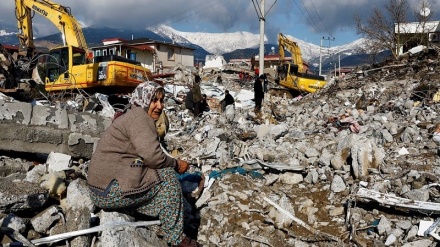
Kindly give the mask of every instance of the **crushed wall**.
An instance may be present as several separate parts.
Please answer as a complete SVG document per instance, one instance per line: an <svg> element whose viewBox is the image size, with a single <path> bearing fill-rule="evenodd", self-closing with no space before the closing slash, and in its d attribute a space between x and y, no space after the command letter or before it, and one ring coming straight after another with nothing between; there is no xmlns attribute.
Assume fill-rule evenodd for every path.
<svg viewBox="0 0 440 247"><path fill-rule="evenodd" d="M76 113L70 113L59 105L56 107L51 107L21 102L6 102L0 99L0 150L33 153L44 153L57 152L67 154L76 157L90 158L95 144L99 139L101 135L111 122L111 120L96 114L84 112Z"/></svg>

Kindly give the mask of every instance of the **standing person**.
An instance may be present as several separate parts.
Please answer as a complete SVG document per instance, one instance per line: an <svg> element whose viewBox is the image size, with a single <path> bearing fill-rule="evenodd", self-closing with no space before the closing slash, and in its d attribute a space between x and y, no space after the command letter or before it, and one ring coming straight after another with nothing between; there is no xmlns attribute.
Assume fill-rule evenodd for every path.
<svg viewBox="0 0 440 247"><path fill-rule="evenodd" d="M88 171L88 184L92 201L99 208L112 210L125 209L132 209L147 216L158 217L161 223L160 227L164 233L164 238L170 245L185 246L198 246L197 242L186 237L183 232L183 202L181 186L178 180L176 172L183 174L188 170L188 162L167 156L160 146L155 122L160 118L164 105L165 90L159 84L152 82L146 82L138 85L132 94L130 101L131 106L126 112L115 119L102 136L92 156Z"/></svg>
<svg viewBox="0 0 440 247"><path fill-rule="evenodd" d="M188 91L186 95L185 104L185 108L190 110L192 114L193 113L194 115L194 109L193 98L192 89L188 90Z"/></svg>
<svg viewBox="0 0 440 247"><path fill-rule="evenodd" d="M254 69L256 62L256 56L254 53L251 58L251 71L254 71Z"/></svg>
<svg viewBox="0 0 440 247"><path fill-rule="evenodd" d="M231 105L235 103L235 101L233 97L229 92L228 90L225 90L225 96L223 100L221 100L222 113L223 112L224 112L226 108L226 106Z"/></svg>
<svg viewBox="0 0 440 247"><path fill-rule="evenodd" d="M262 101L264 97L264 94L262 82L264 80L264 76L263 75L259 75L261 76L255 78L254 87L254 91L255 107L255 111L258 112L261 110L262 105Z"/></svg>
<svg viewBox="0 0 440 247"><path fill-rule="evenodd" d="M202 98L201 90L200 86L201 78L198 74L197 76L196 74L194 84L192 90L193 97L193 101L194 117L198 117L200 113L200 106Z"/></svg>
<svg viewBox="0 0 440 247"><path fill-rule="evenodd" d="M267 76L266 74L262 74L264 77L263 85L263 89L264 93L267 93L268 91L268 81Z"/></svg>

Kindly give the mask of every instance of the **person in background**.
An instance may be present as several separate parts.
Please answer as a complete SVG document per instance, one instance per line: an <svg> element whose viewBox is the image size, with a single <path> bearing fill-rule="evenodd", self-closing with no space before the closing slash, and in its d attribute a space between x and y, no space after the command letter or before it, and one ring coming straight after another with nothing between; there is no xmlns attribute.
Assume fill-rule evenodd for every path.
<svg viewBox="0 0 440 247"><path fill-rule="evenodd" d="M255 78L254 87L254 92L255 108L255 112L259 112L261 110L263 98L264 98L264 94L262 82L264 80L264 76L263 75L259 75L261 76Z"/></svg>
<svg viewBox="0 0 440 247"><path fill-rule="evenodd" d="M226 109L226 106L230 105L235 104L235 101L233 97L229 92L228 90L225 90L225 95L224 99L219 103L221 103L222 111L223 113Z"/></svg>
<svg viewBox="0 0 440 247"><path fill-rule="evenodd" d="M159 119L163 111L165 91L159 84L152 82L146 82L138 85L131 95L130 106L123 114L118 116L106 130L101 137L93 154L88 169L88 185L92 201L98 208L110 210L123 210L130 209L147 216L158 217L161 223L160 227L164 234L164 238L170 245L183 247L188 246L200 246L197 242L184 235L183 230L183 206L182 189L177 177L177 173L184 174L187 170L189 165L186 161L173 158L164 153L160 146L155 122Z"/></svg>
<svg viewBox="0 0 440 247"><path fill-rule="evenodd" d="M189 110L194 114L194 109L193 98L192 89L188 90L188 91L186 95L185 102L185 108Z"/></svg>
<svg viewBox="0 0 440 247"><path fill-rule="evenodd" d="M263 89L264 93L267 93L268 91L268 81L267 76L266 74L262 74L264 78L263 81Z"/></svg>
<svg viewBox="0 0 440 247"><path fill-rule="evenodd" d="M251 71L254 71L255 66L256 62L256 54L253 54L251 58Z"/></svg>
<svg viewBox="0 0 440 247"><path fill-rule="evenodd" d="M203 93L202 98L200 106L200 113L203 114L203 112L208 112L210 110L209 106L207 102L207 96L208 95L204 94Z"/></svg>
<svg viewBox="0 0 440 247"><path fill-rule="evenodd" d="M193 107L194 111L194 117L198 117L200 114L200 106L202 98L201 90L200 86L201 78L199 75L196 75L192 90Z"/></svg>

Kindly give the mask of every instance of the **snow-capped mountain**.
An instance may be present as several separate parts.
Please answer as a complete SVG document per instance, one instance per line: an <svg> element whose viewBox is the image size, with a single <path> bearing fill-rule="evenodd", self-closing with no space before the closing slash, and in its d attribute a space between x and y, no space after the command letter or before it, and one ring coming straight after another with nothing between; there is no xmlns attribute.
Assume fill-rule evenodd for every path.
<svg viewBox="0 0 440 247"><path fill-rule="evenodd" d="M258 48L260 39L258 34L247 32L217 33L195 32L182 32L165 25L161 25L150 29L149 30L160 36L169 38L180 44L194 44L201 47L210 53L220 55L232 52L239 49ZM345 45L332 47L331 48L319 46L296 38L290 35L284 35L297 43L301 50L304 61L315 63L317 58L319 63L319 56L324 61L329 58L336 55L342 58L353 55L363 50L364 44L364 39L360 39ZM265 37L265 43L267 43L267 37Z"/></svg>
<svg viewBox="0 0 440 247"><path fill-rule="evenodd" d="M161 25L156 27L142 30L121 30L108 27L87 27L83 28L84 35L89 45L92 46L100 45L103 39L111 37L117 37L125 39L129 39L134 36L148 38L155 40L161 40L169 42L174 42L178 44L194 48L194 57L199 60L203 60L207 54L222 55L229 59L236 58L248 58L259 50L259 46L260 38L258 34L247 32L216 33L196 32L182 32L165 25ZM323 67L333 66L336 61L341 61L341 66L350 66L355 63L359 64L362 56L366 56L364 49L364 40L360 39L348 44L329 48L316 45L296 38L285 33L284 35L296 42L301 49L303 60L311 66L317 68L321 59ZM0 43L14 45L18 44L18 40L13 28L8 26L3 26L0 30ZM39 38L38 40L49 40L54 43L61 43L59 34L52 35ZM268 44L266 36L265 49L270 50L274 46L276 55L278 52L278 44Z"/></svg>
<svg viewBox="0 0 440 247"><path fill-rule="evenodd" d="M191 32L184 32L178 31L168 26L160 25L160 26L153 28L148 29L154 32L159 35L168 37L180 44L189 42L200 46L210 53L215 54L222 54L234 51L234 50L241 49L250 48L259 46L259 34L255 34L248 32L219 33Z"/></svg>

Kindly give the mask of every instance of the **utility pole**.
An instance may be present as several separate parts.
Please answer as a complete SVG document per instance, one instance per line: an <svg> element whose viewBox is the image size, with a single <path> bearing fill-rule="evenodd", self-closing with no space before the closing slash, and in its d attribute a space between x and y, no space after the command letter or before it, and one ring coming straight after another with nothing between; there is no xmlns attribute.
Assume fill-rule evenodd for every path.
<svg viewBox="0 0 440 247"><path fill-rule="evenodd" d="M322 53L321 55L322 46L322 42L324 38L323 36L320 40L319 60L319 74L317 75L321 76L322 58Z"/></svg>
<svg viewBox="0 0 440 247"><path fill-rule="evenodd" d="M338 60L339 72L339 76L337 77L341 77L341 64L340 57L340 53L338 53Z"/></svg>
<svg viewBox="0 0 440 247"><path fill-rule="evenodd" d="M319 75L321 76L322 60L322 51L321 53L322 45L322 41L324 40L328 40L329 42L329 47L327 48L330 48L330 41L334 41L335 39L336 38L331 39L330 37L326 38L322 37L320 40L320 53L319 68Z"/></svg>
<svg viewBox="0 0 440 247"><path fill-rule="evenodd" d="M261 12L261 16L259 17L260 23L260 38L259 57L259 75L255 75L258 76L264 73L264 39L265 19L265 0L261 0L260 4Z"/></svg>

